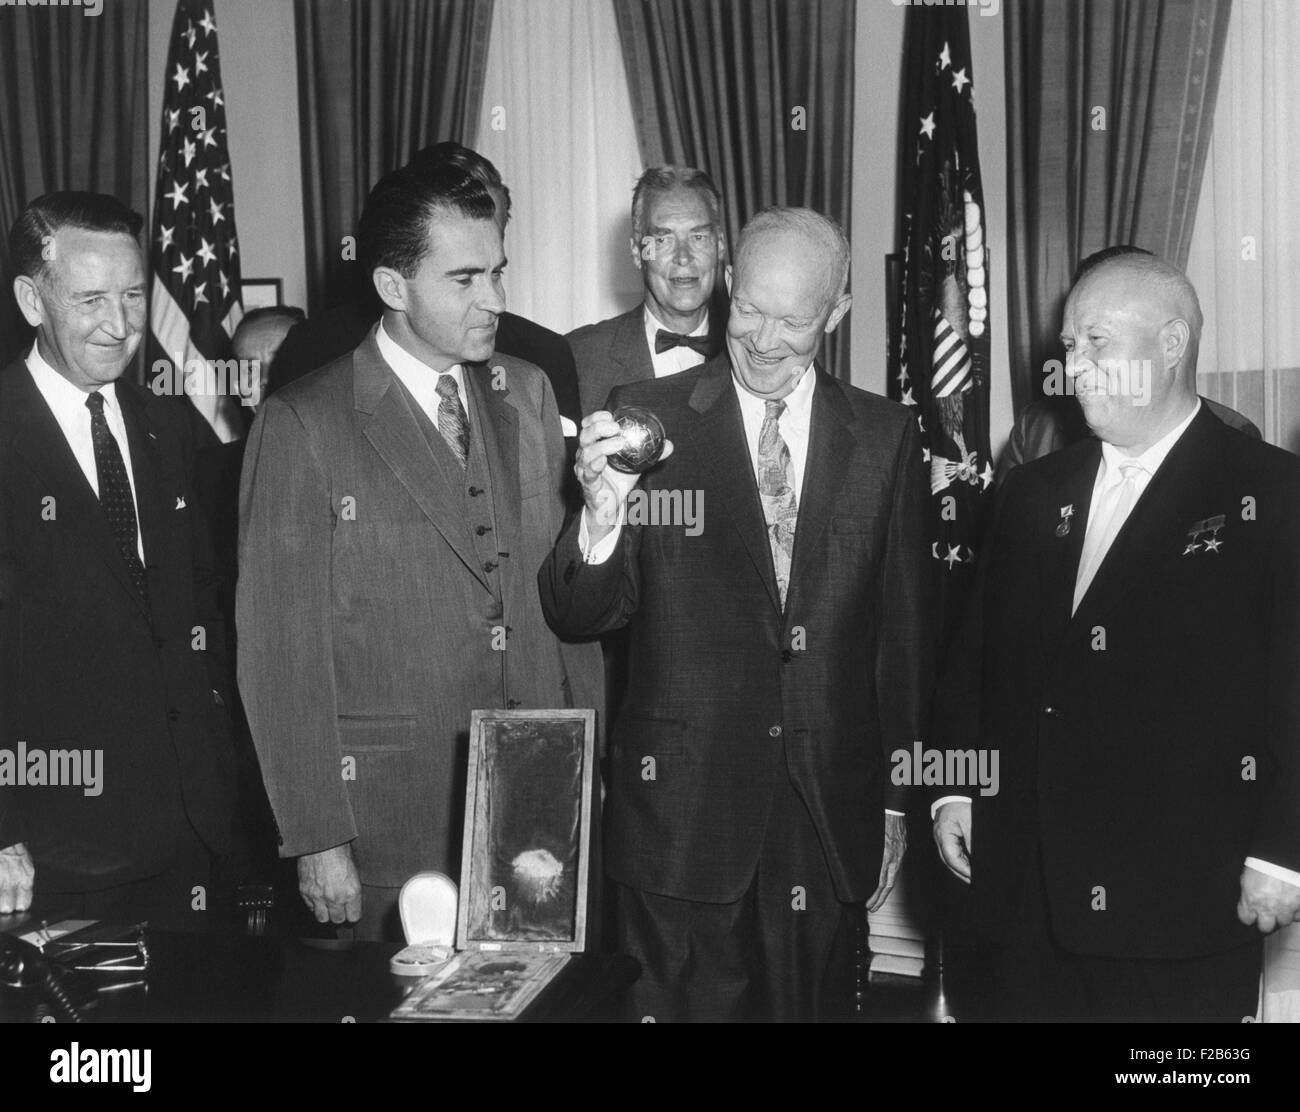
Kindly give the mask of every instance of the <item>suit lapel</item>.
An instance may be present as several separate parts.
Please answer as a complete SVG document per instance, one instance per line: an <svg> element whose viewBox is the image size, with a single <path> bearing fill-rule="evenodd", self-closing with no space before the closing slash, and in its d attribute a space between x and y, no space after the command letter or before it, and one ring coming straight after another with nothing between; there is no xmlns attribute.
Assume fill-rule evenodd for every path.
<svg viewBox="0 0 1300 1112"><path fill-rule="evenodd" d="M627 383L655 378L653 362L646 339L644 324L644 308L640 306L618 319L618 326L611 345L611 372L609 384L611 391L614 387Z"/></svg>
<svg viewBox="0 0 1300 1112"><path fill-rule="evenodd" d="M510 391L493 389L484 377L490 373L485 366L476 365L465 368L465 383L474 413L472 427L482 438L492 484L492 496L499 544L508 551L507 543L519 535L521 510L518 413L510 399Z"/></svg>
<svg viewBox="0 0 1300 1112"><path fill-rule="evenodd" d="M1043 607L1040 615L1044 645L1053 648L1059 645L1063 633L1070 622L1076 578L1089 517L1092 493L1101 458L1100 442L1093 440L1088 451L1044 509L1041 527L1044 532L1041 567Z"/></svg>
<svg viewBox="0 0 1300 1112"><path fill-rule="evenodd" d="M1083 636L1106 617L1130 592L1153 581L1161 564L1180 556L1184 533L1206 503L1207 493L1218 482L1214 465L1216 420L1204 406L1160 466L1111 546L1066 631L1066 637Z"/></svg>
<svg viewBox="0 0 1300 1112"><path fill-rule="evenodd" d="M134 392L120 383L116 391L127 431L135 490L137 512L147 565L160 565L164 562L170 530L163 528L164 514L168 508L163 505L159 470L158 441L150 419L148 404L143 404ZM192 512L200 512L196 506Z"/></svg>
<svg viewBox="0 0 1300 1112"><path fill-rule="evenodd" d="M708 471L708 486L725 493L720 499L778 613L781 607L767 530L738 402L727 357L723 354L710 363L697 383L688 404L702 415L689 435Z"/></svg>
<svg viewBox="0 0 1300 1112"><path fill-rule="evenodd" d="M471 573L487 589L491 589L477 559L469 534L463 507L463 473L449 474L454 464L442 460L434 453L420 428L396 376L380 355L373 331L353 354L355 408L359 411L363 434Z"/></svg>
<svg viewBox="0 0 1300 1112"><path fill-rule="evenodd" d="M136 589L101 506L52 412L41 395L24 363L20 359L4 373L6 401L3 407L5 421L12 424L14 449L47 484L57 518L82 538L76 546L102 560L123 589L144 614L148 613L147 603ZM149 538L145 535L146 555L150 555ZM134 468L135 456L132 443L132 460Z"/></svg>
<svg viewBox="0 0 1300 1112"><path fill-rule="evenodd" d="M805 582L816 583L820 569L815 563L820 539L827 527L831 508L836 502L846 475L856 439L851 428L852 410L835 381L816 367L817 380L813 398L803 486L799 499L790 583L787 596L786 612L791 614L805 587Z"/></svg>

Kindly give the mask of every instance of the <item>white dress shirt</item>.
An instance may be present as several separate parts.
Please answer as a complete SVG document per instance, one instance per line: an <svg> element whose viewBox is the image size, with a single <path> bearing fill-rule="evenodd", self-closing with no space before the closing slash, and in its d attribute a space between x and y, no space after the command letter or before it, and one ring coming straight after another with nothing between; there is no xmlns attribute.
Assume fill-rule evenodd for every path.
<svg viewBox="0 0 1300 1112"><path fill-rule="evenodd" d="M35 343L26 359L26 365L39 391L52 412L75 458L97 499L99 495L98 477L91 426L91 414L86 404L88 392L75 385L47 363ZM124 418L116 396L115 383L109 383L98 390L104 401L103 412L108 429L117 444L124 463L136 512L137 553L143 565L144 561L143 542L139 524L138 499Z"/></svg>
<svg viewBox="0 0 1300 1112"><path fill-rule="evenodd" d="M661 353L656 353L656 338L658 330L677 331L662 324L647 305L644 310L644 324L647 343L656 378L662 378L698 366L706 361L705 356L689 347L678 346ZM692 337L707 337L709 329L709 318L707 312L702 323L690 332L683 334Z"/></svg>
<svg viewBox="0 0 1300 1112"><path fill-rule="evenodd" d="M378 325L376 341L379 351L384 360L411 394L435 427L438 428L438 408L442 400L437 391L437 384L442 373L451 374L456 384L459 398L467 419L467 427L472 428L463 367L459 364L454 365L444 372L437 372L401 347L386 331L382 320Z"/></svg>

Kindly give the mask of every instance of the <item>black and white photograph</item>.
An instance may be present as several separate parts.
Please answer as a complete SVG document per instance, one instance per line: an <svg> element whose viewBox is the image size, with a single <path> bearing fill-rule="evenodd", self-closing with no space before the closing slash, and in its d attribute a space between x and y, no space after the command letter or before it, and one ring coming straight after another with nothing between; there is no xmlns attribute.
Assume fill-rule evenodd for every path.
<svg viewBox="0 0 1300 1112"><path fill-rule="evenodd" d="M998 1097L1043 1093L1044 1074L1081 1093L1296 1086L1284 1025L1300 1023L1300 7L1294 0L0 0L0 1003L7 1092L55 1095L65 1084L217 1096L185 1031L204 1023L215 1055L270 1073L297 1057L417 1056L418 1017L469 1045L437 1060L456 1069L490 1029L548 1030L536 1067L578 1061L573 1024L625 1054L627 1024L805 1031L843 1063L874 1055L889 1095L958 1093L971 1068L999 1067Z"/></svg>

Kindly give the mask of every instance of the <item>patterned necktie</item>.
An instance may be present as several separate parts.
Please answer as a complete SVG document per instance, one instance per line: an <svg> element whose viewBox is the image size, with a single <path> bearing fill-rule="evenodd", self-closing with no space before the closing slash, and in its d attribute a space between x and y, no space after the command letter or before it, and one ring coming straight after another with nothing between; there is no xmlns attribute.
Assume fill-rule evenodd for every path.
<svg viewBox="0 0 1300 1112"><path fill-rule="evenodd" d="M1120 530L1129 516L1141 493L1137 479L1145 473L1145 468L1135 460L1125 460L1119 464L1121 479L1104 490L1098 501L1095 518L1089 522L1079 563L1072 612L1076 611Z"/></svg>
<svg viewBox="0 0 1300 1112"><path fill-rule="evenodd" d="M469 430L467 416L461 402L456 382L452 374L440 374L435 389L441 399L437 412L437 423L440 432L462 467L466 467L469 447Z"/></svg>
<svg viewBox="0 0 1300 1112"><path fill-rule="evenodd" d="M91 414L91 430L98 482L99 499L133 582L141 597L147 599L146 574L139 557L136 511L129 480L119 445L109 429L104 414L104 400L99 391L87 394L86 405Z"/></svg>
<svg viewBox="0 0 1300 1112"><path fill-rule="evenodd" d="M778 420L787 407L784 401L767 401L765 417L760 431L758 450L758 485L771 548L781 605L784 610L790 577L797 515L794 466L790 452L779 431Z"/></svg>

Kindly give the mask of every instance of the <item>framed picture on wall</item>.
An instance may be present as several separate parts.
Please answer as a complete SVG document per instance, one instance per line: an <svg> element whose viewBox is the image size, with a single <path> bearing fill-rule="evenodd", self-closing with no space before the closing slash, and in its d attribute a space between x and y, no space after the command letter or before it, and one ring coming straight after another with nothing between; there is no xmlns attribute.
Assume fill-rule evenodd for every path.
<svg viewBox="0 0 1300 1112"><path fill-rule="evenodd" d="M259 308L279 307L283 302L283 280L279 278L243 278L241 282L242 305L246 313Z"/></svg>

